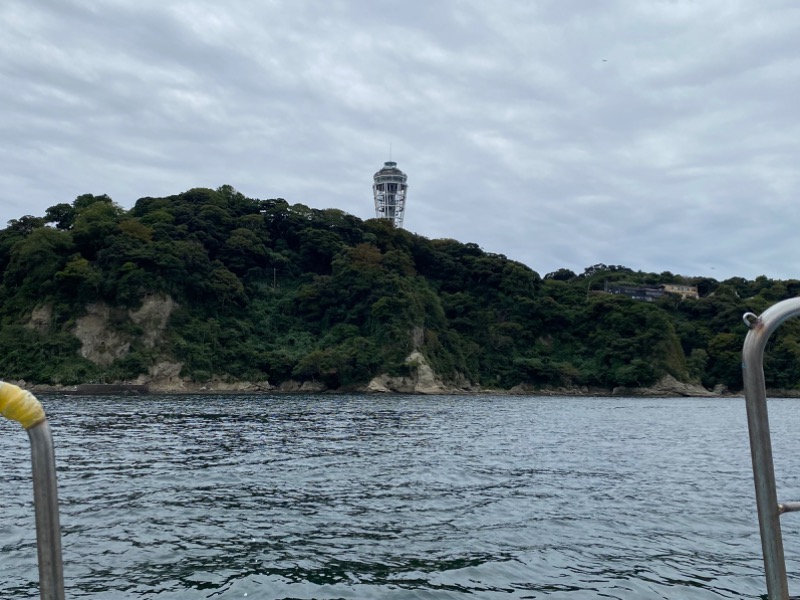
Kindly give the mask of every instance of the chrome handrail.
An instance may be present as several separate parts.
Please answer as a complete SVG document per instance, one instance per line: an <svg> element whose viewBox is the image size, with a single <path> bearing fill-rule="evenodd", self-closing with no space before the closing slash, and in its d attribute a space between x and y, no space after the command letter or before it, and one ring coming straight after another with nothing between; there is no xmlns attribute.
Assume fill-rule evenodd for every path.
<svg viewBox="0 0 800 600"><path fill-rule="evenodd" d="M766 387L763 368L764 349L771 334L786 320L800 314L800 298L792 298L775 304L758 316L747 312L743 318L750 330L745 339L742 352L742 367L756 498L768 595L768 600L789 600L787 577L780 523L780 514L797 510L796 503L778 504L766 397Z"/></svg>
<svg viewBox="0 0 800 600"><path fill-rule="evenodd" d="M54 450L49 423L45 420L27 430L31 445L32 471L40 585L40 600L64 600L64 592L61 538Z"/></svg>
<svg viewBox="0 0 800 600"><path fill-rule="evenodd" d="M18 387L4 382L0 382L0 415L20 423L27 431L31 445L32 471L40 589L40 600L64 600L64 590L60 524L58 504L55 459L51 431L44 410L34 396Z"/></svg>

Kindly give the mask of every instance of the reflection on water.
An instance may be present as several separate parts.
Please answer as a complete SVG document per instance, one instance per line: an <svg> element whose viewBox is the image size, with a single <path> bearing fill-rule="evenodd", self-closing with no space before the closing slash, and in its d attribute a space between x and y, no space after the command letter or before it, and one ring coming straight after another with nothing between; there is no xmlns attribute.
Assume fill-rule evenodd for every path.
<svg viewBox="0 0 800 600"><path fill-rule="evenodd" d="M752 486L743 400L368 396L224 396L105 398L43 397L54 432L59 469L67 597L98 599L268 598L272 599L397 598L759 598L765 592ZM0 524L0 598L38 598L28 439L17 426L0 424L0 489L6 518ZM800 424L800 401L773 401L770 407L781 492L800 492L800 469L793 434ZM800 530L788 520L783 523L790 574L798 576L791 559L800 555Z"/></svg>

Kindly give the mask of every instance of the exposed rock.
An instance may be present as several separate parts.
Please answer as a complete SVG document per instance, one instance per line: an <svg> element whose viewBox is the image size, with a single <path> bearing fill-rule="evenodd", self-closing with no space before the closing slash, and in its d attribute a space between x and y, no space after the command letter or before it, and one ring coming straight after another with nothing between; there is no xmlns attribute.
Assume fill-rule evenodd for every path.
<svg viewBox="0 0 800 600"><path fill-rule="evenodd" d="M327 387L323 384L319 382L311 381L305 381L300 387L299 391L307 393L316 393L326 391Z"/></svg>
<svg viewBox="0 0 800 600"><path fill-rule="evenodd" d="M412 330L411 334L412 340L412 348L416 351L421 347L424 341L424 328L420 326L415 326Z"/></svg>
<svg viewBox="0 0 800 600"><path fill-rule="evenodd" d="M301 387L300 383L294 380L288 380L283 382L279 384L278 390L282 392L295 392L300 391L300 387Z"/></svg>
<svg viewBox="0 0 800 600"><path fill-rule="evenodd" d="M388 393L386 392L427 394L439 394L452 393L463 390L447 386L436 376L426 358L419 352L415 350L407 357L405 362L411 366L413 371L409 377L393 377L387 374L380 375L372 379L366 387L366 391Z"/></svg>
<svg viewBox="0 0 800 600"><path fill-rule="evenodd" d="M591 388L587 386L574 387L558 386L536 386L525 383L513 387L506 392L493 390L493 393L515 395L554 396L589 396L593 397L598 396L608 396L610 392L606 389L598 388Z"/></svg>
<svg viewBox="0 0 800 600"><path fill-rule="evenodd" d="M414 393L413 384L410 378L398 377L393 377L386 374L375 376L367 385L365 391L369 392L386 393Z"/></svg>
<svg viewBox="0 0 800 600"><path fill-rule="evenodd" d="M251 387L252 391L259 391L257 392L266 391L270 391L276 389L269 381L265 380L263 381L251 382Z"/></svg>
<svg viewBox="0 0 800 600"><path fill-rule="evenodd" d="M150 367L149 372L152 380L172 380L180 378L180 373L184 363L178 362L174 362L162 361Z"/></svg>
<svg viewBox="0 0 800 600"><path fill-rule="evenodd" d="M227 381L213 380L203 385L202 391L223 392L246 392L248 393L260 391L268 391L273 387L267 382L233 381Z"/></svg>
<svg viewBox="0 0 800 600"><path fill-rule="evenodd" d="M87 305L87 314L76 319L74 334L81 342L80 354L89 361L102 366L107 366L128 353L130 346L129 338L109 328L108 324L111 311L105 303L94 303Z"/></svg>
<svg viewBox="0 0 800 600"><path fill-rule="evenodd" d="M163 361L157 363L149 368L148 374L142 374L135 380L135 384L148 385L151 389L161 391L180 391L186 389L186 382L179 376L184 363L176 362Z"/></svg>
<svg viewBox="0 0 800 600"><path fill-rule="evenodd" d="M206 382L197 382L176 376L168 379L162 379L148 386L151 392L162 393L258 393L273 391L274 387L267 381L234 381L214 379Z"/></svg>
<svg viewBox="0 0 800 600"><path fill-rule="evenodd" d="M74 334L81 342L80 355L98 365L107 366L128 354L132 341L131 336L115 330L109 325L112 314L125 315L120 309L112 309L103 302L86 305L87 314L76 319ZM166 328L169 318L177 305L169 296L159 295L145 297L139 309L128 311L127 316L142 329L142 339L145 346L149 348L154 347ZM49 327L49 317L45 306L33 312L30 323L46 323Z"/></svg>
<svg viewBox="0 0 800 600"><path fill-rule="evenodd" d="M387 376L383 375L373 378L367 385L363 391L371 393L388 393L392 391L387 386L385 380Z"/></svg>
<svg viewBox="0 0 800 600"><path fill-rule="evenodd" d="M536 394L536 388L530 384L522 383L509 389L507 393L510 395L531 395Z"/></svg>
<svg viewBox="0 0 800 600"><path fill-rule="evenodd" d="M680 382L670 375L666 375L661 380L651 387L635 388L631 388L617 387L612 390L612 395L617 396L674 396L697 397L718 397L717 393L708 390L698 384L692 384Z"/></svg>
<svg viewBox="0 0 800 600"><path fill-rule="evenodd" d="M142 338L144 345L149 348L154 347L166 328L170 317L174 309L178 306L171 297L163 295L145 297L139 310L128 312L132 321L141 327L143 331Z"/></svg>
<svg viewBox="0 0 800 600"><path fill-rule="evenodd" d="M446 387L437 377L430 366L426 358L418 351L414 351L407 357L406 362L412 365L416 365L416 380L415 393L429 394L442 393L446 391Z"/></svg>
<svg viewBox="0 0 800 600"><path fill-rule="evenodd" d="M33 310L29 321L26 326L41 333L45 333L49 330L52 317L53 308L51 303L46 305L38 306Z"/></svg>

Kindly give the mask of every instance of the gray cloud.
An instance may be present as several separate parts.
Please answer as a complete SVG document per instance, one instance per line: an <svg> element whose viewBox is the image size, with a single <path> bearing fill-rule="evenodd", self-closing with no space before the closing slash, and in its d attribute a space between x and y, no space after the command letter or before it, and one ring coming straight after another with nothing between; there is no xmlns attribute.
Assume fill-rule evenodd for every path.
<svg viewBox="0 0 800 600"><path fill-rule="evenodd" d="M318 208L337 207L362 218L372 217L371 176L391 154L410 178L406 228L426 236L455 238L526 263L542 274L564 267L578 271L597 262L689 275L800 278L800 251L791 236L798 223L798 127L793 99L800 96L800 43L796 38L800 9L794 2L648 2L511 1L493 5L477 0L404 3L308 0L301 2L76 0L29 2L9 0L0 6L6 33L0 40L0 224L26 214L42 215L47 207L85 193L106 193L127 208L140 197L174 194L193 187L230 184L252 198L282 197Z"/></svg>

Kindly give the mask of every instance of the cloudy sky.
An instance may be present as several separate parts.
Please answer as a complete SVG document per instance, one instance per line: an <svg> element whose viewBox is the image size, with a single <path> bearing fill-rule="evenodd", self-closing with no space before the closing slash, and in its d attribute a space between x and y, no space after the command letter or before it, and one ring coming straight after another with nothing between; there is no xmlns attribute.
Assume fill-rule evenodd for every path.
<svg viewBox="0 0 800 600"><path fill-rule="evenodd" d="M232 186L251 198L282 198L316 208L338 208L364 219L373 217L372 176L390 156L410 178L405 229L430 238L454 238L525 263L542 275L563 267L579 272L596 263L619 264L638 270L715 277L800 278L800 1L780 0L225 0L2 0L0 10L0 224L27 214L43 216L46 208L84 193L107 194L126 209L140 197L172 195L194 187Z"/></svg>

